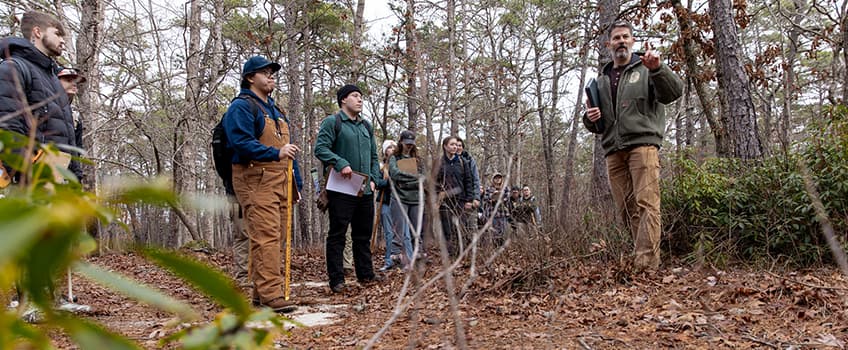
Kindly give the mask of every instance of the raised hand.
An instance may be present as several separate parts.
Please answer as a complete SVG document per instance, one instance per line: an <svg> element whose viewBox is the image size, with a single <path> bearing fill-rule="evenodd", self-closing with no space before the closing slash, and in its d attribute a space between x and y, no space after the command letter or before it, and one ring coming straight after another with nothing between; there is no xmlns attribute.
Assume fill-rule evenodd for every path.
<svg viewBox="0 0 848 350"><path fill-rule="evenodd" d="M660 61L660 56L658 52L652 49L650 42L646 42L645 47L645 53L641 56L641 60L643 65L650 70L655 70L659 68L661 64Z"/></svg>

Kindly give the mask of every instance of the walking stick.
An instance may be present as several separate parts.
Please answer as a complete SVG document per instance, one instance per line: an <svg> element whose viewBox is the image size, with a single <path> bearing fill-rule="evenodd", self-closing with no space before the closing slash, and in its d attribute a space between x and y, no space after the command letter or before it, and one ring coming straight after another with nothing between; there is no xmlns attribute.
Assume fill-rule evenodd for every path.
<svg viewBox="0 0 848 350"><path fill-rule="evenodd" d="M380 196L376 210L375 219L372 228L372 235L371 237L370 248L372 252L376 249L377 233L377 229L379 224L380 223L383 199L384 196Z"/></svg>
<svg viewBox="0 0 848 350"><path fill-rule="evenodd" d="M284 298L287 302L290 297L291 265L291 254L292 232L292 214L293 198L292 181L294 181L293 174L293 160L289 159L289 164L287 177L289 181L289 185L287 187L287 222L285 230L286 234L285 271L284 290Z"/></svg>

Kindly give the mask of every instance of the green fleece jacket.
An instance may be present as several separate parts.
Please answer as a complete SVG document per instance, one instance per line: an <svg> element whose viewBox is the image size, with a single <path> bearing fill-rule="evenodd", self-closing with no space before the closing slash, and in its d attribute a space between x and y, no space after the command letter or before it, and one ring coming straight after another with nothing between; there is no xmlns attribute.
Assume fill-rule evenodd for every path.
<svg viewBox="0 0 848 350"><path fill-rule="evenodd" d="M385 182L379 168L379 163L374 136L365 125L365 121L361 117L356 120L352 120L344 112L340 111L342 124L337 137L335 131L335 115L328 116L323 120L314 144L314 155L326 166L333 166L338 173L348 165L353 170L369 175L371 180L378 186L382 186ZM369 186L365 186L364 195L373 194Z"/></svg>
<svg viewBox="0 0 848 350"><path fill-rule="evenodd" d="M395 188L402 203L408 205L415 205L419 204L419 186L418 181L420 174L422 174L423 165L420 158L418 161L418 174L411 174L401 171L397 164L397 160L409 158L411 157L407 155L402 155L399 157L394 155L389 158L389 174L392 180L395 184Z"/></svg>
<svg viewBox="0 0 848 350"><path fill-rule="evenodd" d="M621 75L617 91L617 103L613 106L610 79L607 73L614 67L612 62L607 64L598 78L598 86L601 103L600 107L603 123L592 123L584 113L582 122L590 132L602 134L602 145L606 155L637 145L647 144L661 146L666 123L665 116L665 105L674 101L682 95L683 85L682 80L664 64L655 71L649 71L641 62L639 55L633 54L630 62Z"/></svg>

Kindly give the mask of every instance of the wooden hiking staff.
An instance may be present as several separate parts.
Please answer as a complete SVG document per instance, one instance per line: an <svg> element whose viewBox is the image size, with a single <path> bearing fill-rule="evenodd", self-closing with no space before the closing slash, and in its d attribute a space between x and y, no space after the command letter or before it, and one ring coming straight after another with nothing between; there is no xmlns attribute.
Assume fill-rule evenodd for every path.
<svg viewBox="0 0 848 350"><path fill-rule="evenodd" d="M380 223L383 199L383 196L381 196L376 207L376 213L375 218L372 229L372 235L371 237L370 248L372 252L376 250L377 236L377 230L379 223Z"/></svg>
<svg viewBox="0 0 848 350"><path fill-rule="evenodd" d="M291 259L292 227L292 214L293 198L292 181L294 181L293 174L293 160L290 158L287 177L289 181L289 186L287 186L287 216L285 232L286 232L285 272L284 287L284 298L287 302L290 297L291 266Z"/></svg>

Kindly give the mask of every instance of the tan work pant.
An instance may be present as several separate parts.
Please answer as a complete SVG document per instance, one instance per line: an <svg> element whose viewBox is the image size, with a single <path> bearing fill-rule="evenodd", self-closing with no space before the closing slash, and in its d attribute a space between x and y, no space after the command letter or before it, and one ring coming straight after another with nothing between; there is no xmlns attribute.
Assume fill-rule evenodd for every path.
<svg viewBox="0 0 848 350"><path fill-rule="evenodd" d="M288 224L287 217L288 200L287 196L288 176L286 164L279 162L256 162L249 165L233 164L233 185L239 201L242 205L243 214L250 243L250 258L248 270L256 293L262 304L283 296L282 254L281 247L284 232Z"/></svg>
<svg viewBox="0 0 848 350"><path fill-rule="evenodd" d="M248 270L249 246L249 240L243 218L244 214L236 198L231 196L230 201L230 217L232 224L233 243L232 247L233 253L233 276L240 287L251 286Z"/></svg>
<svg viewBox="0 0 848 350"><path fill-rule="evenodd" d="M660 262L660 249L661 227L659 177L660 167L657 148L653 146L639 146L631 149L620 151L610 154L606 158L612 193L618 212L628 227L635 244L635 252L634 264L637 269L658 269Z"/></svg>

